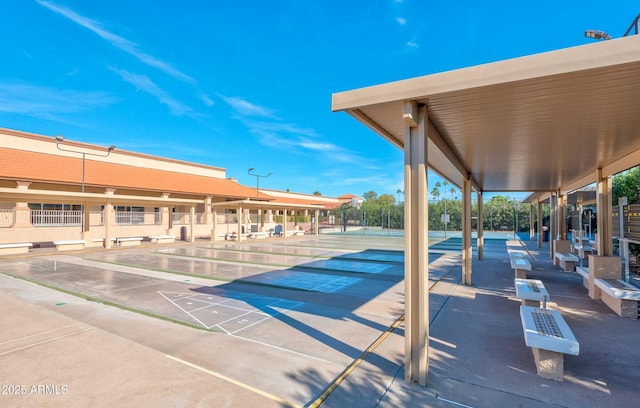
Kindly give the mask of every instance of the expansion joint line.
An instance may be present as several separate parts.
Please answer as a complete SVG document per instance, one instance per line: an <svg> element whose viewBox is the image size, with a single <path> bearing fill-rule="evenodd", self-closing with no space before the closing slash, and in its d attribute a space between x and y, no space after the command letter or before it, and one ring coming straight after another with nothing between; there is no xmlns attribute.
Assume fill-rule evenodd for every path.
<svg viewBox="0 0 640 408"><path fill-rule="evenodd" d="M318 408L348 376L365 360L367 356L391 334L405 319L405 315L404 314L395 320L393 324L374 341L362 354L362 355L352 362L325 390L319 397L308 406L310 408Z"/></svg>
<svg viewBox="0 0 640 408"><path fill-rule="evenodd" d="M365 360L367 356L381 344L405 319L405 314L403 314L384 332L362 353L362 355L352 362L323 392L318 398L308 405L309 408L315 408L319 407L352 372ZM453 266L429 288L429 293L445 278L450 274L457 264Z"/></svg>

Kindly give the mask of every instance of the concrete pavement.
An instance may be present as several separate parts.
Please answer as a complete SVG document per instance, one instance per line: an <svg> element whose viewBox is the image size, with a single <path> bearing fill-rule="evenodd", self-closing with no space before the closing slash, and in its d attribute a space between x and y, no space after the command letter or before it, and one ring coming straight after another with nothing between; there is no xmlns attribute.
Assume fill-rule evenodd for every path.
<svg viewBox="0 0 640 408"><path fill-rule="evenodd" d="M505 240L487 241L484 261L473 261L473 286L460 286L459 256L451 253L432 259L433 287L430 296L430 382L426 388L403 381L403 326L390 329L402 314L402 280L398 281L396 251L385 242L390 257L385 261L375 257L368 273L349 271L349 267L305 269L306 273L324 275L330 280L337 278L363 279L355 284L337 288L334 292L306 291L280 285L268 286L247 285L240 282L213 281L193 259L171 258L173 263L193 265L194 277L126 264L106 264L95 259L118 253L149 260L164 256L149 248L57 256L47 253L40 257L0 261L0 273L29 273L29 278L57 287L63 283L78 293L90 292L134 309L151 310L187 321L199 312L184 313L179 298L174 304L152 294L164 291L201 296L214 293L238 303L256 295L253 305L263 313L255 299L274 298L294 303L234 335L197 329L197 322L186 326L105 305L0 274L0 327L0 380L8 393L10 384L27 387L29 394L0 394L1 406L306 406L314 403L329 407L421 406L428 407L562 406L566 407L633 406L638 402L637 380L640 376L640 351L634 345L639 322L615 316L602 302L589 299L578 276L562 272L552 264L547 247L540 250L526 242L533 257L530 277L543 280L552 298L549 306L560 310L580 343L580 356L565 356L565 382L548 381L536 375L533 354L524 343ZM286 242L294 257L324 255L344 262L344 252L356 254L352 261L362 263L363 241L356 239L352 250L334 252L349 246L344 241L306 237ZM232 268L237 280L257 275L276 276L283 271L277 268L265 269L264 252L283 252L278 241L238 248L259 254L259 263L243 252L241 268ZM59 275L29 266L49 264L55 258L68 270ZM218 308L197 297L204 311ZM331 394L322 394L338 378L339 384ZM211 273L238 264L224 262ZM308 252L311 246L318 248L316 255ZM220 260L203 260L217 265Z"/></svg>

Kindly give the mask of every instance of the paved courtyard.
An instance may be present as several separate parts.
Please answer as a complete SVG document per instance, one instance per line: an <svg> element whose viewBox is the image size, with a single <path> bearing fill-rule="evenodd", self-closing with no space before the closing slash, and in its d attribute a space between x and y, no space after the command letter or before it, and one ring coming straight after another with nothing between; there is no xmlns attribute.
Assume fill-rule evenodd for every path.
<svg viewBox="0 0 640 408"><path fill-rule="evenodd" d="M617 318L598 302L588 300L572 274L559 274L541 252L529 248L536 260L533 274L545 279L556 305L563 310L581 343L582 355L566 358L566 382L559 383L537 377L530 349L524 346L513 294L513 274L506 260L506 239L486 240L484 261L474 263L474 287L460 286L459 239L454 237L430 248L431 384L425 388L403 382L403 237L307 236L288 240L276 239L236 242L150 245L134 248L66 253L34 250L30 256L0 259L0 300L4 310L0 320L0 364L3 392L0 396L0 406L167 406L327 406L331 407L416 406L597 406L608 399L623 404L637 395L632 376L637 373L638 353L622 349L615 339L619 333L638 331L637 321ZM602 332L592 341L593 322L600 322L612 339L607 341ZM610 344L604 357L595 351Z"/></svg>

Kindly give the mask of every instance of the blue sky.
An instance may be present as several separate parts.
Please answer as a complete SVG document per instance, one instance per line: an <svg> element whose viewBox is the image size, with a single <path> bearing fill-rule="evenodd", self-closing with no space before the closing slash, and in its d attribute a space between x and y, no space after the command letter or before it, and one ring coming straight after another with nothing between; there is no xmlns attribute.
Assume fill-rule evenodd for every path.
<svg viewBox="0 0 640 408"><path fill-rule="evenodd" d="M5 0L0 3L0 41L3 60L0 69L0 127L65 138L227 168L227 175L253 187L257 179L246 172L252 166L258 174L274 173L270 178L260 180L261 187L333 196L370 191L394 194L402 187L402 152L344 113L330 112L331 93L587 43L583 30L590 28L604 30L614 37L621 36L640 10L636 2L556 1L433 2L414 0L339 1L335 0L230 1L108 0ZM437 179L430 175L430 190Z"/></svg>

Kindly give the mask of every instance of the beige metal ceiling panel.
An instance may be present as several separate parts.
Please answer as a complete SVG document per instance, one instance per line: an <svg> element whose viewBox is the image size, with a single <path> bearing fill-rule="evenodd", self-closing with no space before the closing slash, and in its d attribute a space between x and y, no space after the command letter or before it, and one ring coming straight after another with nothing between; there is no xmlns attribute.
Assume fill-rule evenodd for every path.
<svg viewBox="0 0 640 408"><path fill-rule="evenodd" d="M443 158L441 152L429 155L429 165L456 183L463 175L448 177L452 173L470 170L472 178L483 191L556 191L583 180L592 180L597 168L628 168L635 151L640 149L640 36L619 39L396 82L333 95L333 110L358 111L359 119L401 148L404 144L403 101L414 100L427 106L430 121L462 165L453 166L435 162Z"/></svg>

